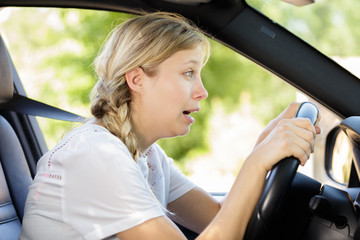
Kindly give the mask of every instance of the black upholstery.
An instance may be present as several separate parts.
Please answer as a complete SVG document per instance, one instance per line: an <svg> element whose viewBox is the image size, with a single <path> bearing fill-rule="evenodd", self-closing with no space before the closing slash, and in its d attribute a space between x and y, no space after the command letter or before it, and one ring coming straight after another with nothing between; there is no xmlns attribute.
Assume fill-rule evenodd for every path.
<svg viewBox="0 0 360 240"><path fill-rule="evenodd" d="M12 127L4 117L0 115L0 240L7 240L18 239L21 228L21 222L23 217L25 201L28 193L28 188L31 183L32 179L31 175L22 147L16 134ZM9 56L6 48L0 36L0 103L4 103L11 100L13 96L14 89L12 73Z"/></svg>

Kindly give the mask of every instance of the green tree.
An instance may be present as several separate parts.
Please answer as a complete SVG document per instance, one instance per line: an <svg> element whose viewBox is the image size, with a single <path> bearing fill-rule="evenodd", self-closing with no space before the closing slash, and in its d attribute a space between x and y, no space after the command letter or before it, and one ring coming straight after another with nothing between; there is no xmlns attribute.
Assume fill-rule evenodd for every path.
<svg viewBox="0 0 360 240"><path fill-rule="evenodd" d="M247 3L289 30L320 50L328 56L356 56L360 55L360 49L358 46L358 39L360 39L360 30L358 26L360 19L358 12L360 5L360 1L337 1L317 0L312 4L300 7L295 6L279 0L247 0Z"/></svg>

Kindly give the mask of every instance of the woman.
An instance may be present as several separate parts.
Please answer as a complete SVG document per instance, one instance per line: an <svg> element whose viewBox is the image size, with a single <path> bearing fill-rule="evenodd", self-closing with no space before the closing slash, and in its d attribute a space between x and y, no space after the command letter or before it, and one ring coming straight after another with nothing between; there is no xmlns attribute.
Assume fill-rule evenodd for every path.
<svg viewBox="0 0 360 240"><path fill-rule="evenodd" d="M199 239L242 239L248 222L261 193L266 175L274 164L285 157L296 156L303 166L313 150L315 136L319 128L313 127L308 119L292 119L300 104L293 103L278 117L272 121L261 135L253 151L246 160L231 190L224 201L219 203L208 194L191 182L173 166L173 162L155 142L162 138L173 137L187 134L194 120L190 114L200 110L199 104L208 94L201 81L200 72L209 55L209 42L196 27L178 15L166 13L153 13L129 20L114 30L93 63L99 79L93 90L91 110L94 118L68 134L58 145L43 156L39 161L36 175L27 200L21 239L100 239L107 238L134 239L186 239L171 219L199 233Z"/></svg>

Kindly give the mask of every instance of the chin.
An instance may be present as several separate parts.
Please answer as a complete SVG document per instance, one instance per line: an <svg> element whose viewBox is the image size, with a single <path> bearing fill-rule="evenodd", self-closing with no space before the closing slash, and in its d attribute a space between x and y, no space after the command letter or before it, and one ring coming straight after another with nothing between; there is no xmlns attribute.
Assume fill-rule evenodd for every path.
<svg viewBox="0 0 360 240"><path fill-rule="evenodd" d="M190 131L190 126L188 127L182 131L183 132L178 135L179 136L183 136L187 135Z"/></svg>
<svg viewBox="0 0 360 240"><path fill-rule="evenodd" d="M167 129L167 131L162 132L162 134L161 138L170 138L179 137L187 135L190 131L190 126L192 125L183 125L183 123L180 127L179 125L175 126L173 125L171 129ZM164 128L163 130L165 130Z"/></svg>
<svg viewBox="0 0 360 240"><path fill-rule="evenodd" d="M187 135L190 131L190 127L187 127L182 129L178 129L172 134L170 134L172 135L168 137L172 137L183 136Z"/></svg>

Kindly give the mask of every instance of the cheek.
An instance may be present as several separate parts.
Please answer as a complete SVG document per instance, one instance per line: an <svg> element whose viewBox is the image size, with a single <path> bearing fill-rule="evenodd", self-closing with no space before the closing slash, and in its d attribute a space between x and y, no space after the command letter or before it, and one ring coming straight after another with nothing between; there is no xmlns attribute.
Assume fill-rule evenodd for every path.
<svg viewBox="0 0 360 240"><path fill-rule="evenodd" d="M157 79L159 80L158 84L151 89L150 97L147 98L147 101L152 102L149 104L158 106L155 108L160 109L167 111L161 114L166 114L166 112L172 113L182 111L187 99L189 99L189 95L191 98L191 87L188 82L184 79L180 77L170 77L166 78Z"/></svg>
<svg viewBox="0 0 360 240"><path fill-rule="evenodd" d="M176 88L168 95L167 100L175 106L183 108L185 104L186 100L188 97L188 92L183 89L179 88Z"/></svg>
<svg viewBox="0 0 360 240"><path fill-rule="evenodd" d="M178 102L179 103L183 102L188 96L190 91L189 92L189 87L187 82L183 79L174 79L170 80L169 78L169 81L163 88L159 89L159 93L162 97L164 101L168 101L174 103Z"/></svg>

